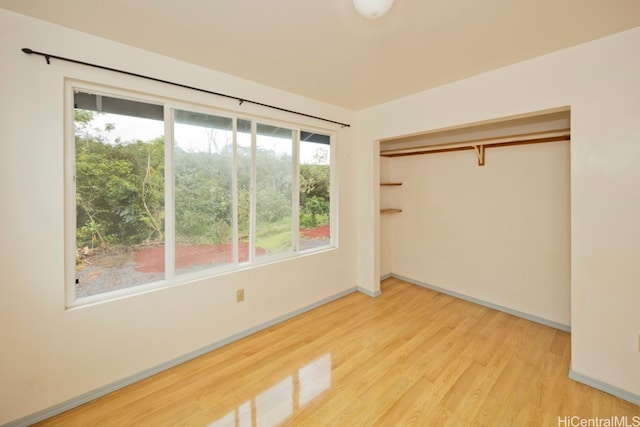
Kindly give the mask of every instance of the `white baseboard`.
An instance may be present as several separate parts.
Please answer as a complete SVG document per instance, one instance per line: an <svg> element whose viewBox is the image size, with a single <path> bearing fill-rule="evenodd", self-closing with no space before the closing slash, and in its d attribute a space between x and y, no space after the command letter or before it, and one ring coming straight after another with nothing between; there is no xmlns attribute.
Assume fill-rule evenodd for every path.
<svg viewBox="0 0 640 427"><path fill-rule="evenodd" d="M381 295L381 291L379 290L373 292L367 289L357 286L356 289L357 291L362 293L368 296L373 297L377 297Z"/></svg>
<svg viewBox="0 0 640 427"><path fill-rule="evenodd" d="M604 392L637 405L640 406L640 396L599 381L587 376L576 372L570 368L569 373L569 378L576 381Z"/></svg>
<svg viewBox="0 0 640 427"><path fill-rule="evenodd" d="M117 381L81 395L61 403L10 422L2 425L1 427L27 427L93 400L166 370L224 346L238 340L328 303L357 291L363 292L360 288L354 287L325 298L314 303L233 335L204 347L154 367Z"/></svg>
<svg viewBox="0 0 640 427"><path fill-rule="evenodd" d="M389 276L432 290L445 294L480 305L500 311L557 329L568 332L571 332L571 327L566 325L516 310L459 293L410 278L393 273L392 272Z"/></svg>

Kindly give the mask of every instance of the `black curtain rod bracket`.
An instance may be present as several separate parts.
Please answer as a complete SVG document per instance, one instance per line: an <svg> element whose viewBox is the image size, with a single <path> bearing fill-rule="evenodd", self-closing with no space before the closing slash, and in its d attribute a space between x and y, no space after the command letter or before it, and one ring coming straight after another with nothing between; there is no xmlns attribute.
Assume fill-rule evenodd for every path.
<svg viewBox="0 0 640 427"><path fill-rule="evenodd" d="M343 127L350 127L350 124L340 122L300 112L287 109L264 103L241 98L234 96L183 84L161 79L136 73L104 66L50 54L36 51L29 48L21 48L22 52L42 56L45 58L47 64L51 65L51 59L55 59L118 73L145 79L161 83L197 91L238 101L241 107L245 102L251 104L305 117L311 118L339 125Z"/></svg>

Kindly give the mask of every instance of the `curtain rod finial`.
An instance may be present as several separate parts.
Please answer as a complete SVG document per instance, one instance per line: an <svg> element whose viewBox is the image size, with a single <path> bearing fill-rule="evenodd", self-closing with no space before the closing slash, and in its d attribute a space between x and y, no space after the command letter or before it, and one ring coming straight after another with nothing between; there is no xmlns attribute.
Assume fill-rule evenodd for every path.
<svg viewBox="0 0 640 427"><path fill-rule="evenodd" d="M31 54L35 52L32 49L28 48L23 48L21 49L24 53L29 54Z"/></svg>

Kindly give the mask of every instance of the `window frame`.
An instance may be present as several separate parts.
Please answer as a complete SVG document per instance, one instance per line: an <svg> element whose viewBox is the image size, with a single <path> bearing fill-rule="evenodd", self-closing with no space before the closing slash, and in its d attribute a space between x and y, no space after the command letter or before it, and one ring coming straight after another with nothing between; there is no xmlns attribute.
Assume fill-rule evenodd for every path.
<svg viewBox="0 0 640 427"><path fill-rule="evenodd" d="M305 123L280 120L232 110L228 110L182 99L177 99L67 78L64 84L64 215L65 304L66 309L78 308L131 296L249 269L336 249L338 245L337 200L336 135L334 130L315 126ZM163 109L164 139L164 173L165 221L164 225L165 277L161 280L80 298L76 298L76 191L75 184L76 166L75 151L74 92L83 92L133 101L160 105ZM232 262L219 266L213 266L195 272L176 275L175 266L176 239L175 216L175 186L174 137L173 130L176 110L182 110L228 118L232 119L233 132L232 177L233 218L232 231ZM259 256L255 256L256 234L256 200L257 124L281 127L292 130L292 175L291 214L292 250ZM326 245L300 250L300 132L318 133L329 137L329 195L330 199L329 217L330 237ZM239 120L251 121L251 150L249 246L250 257L242 263L238 258L238 142L237 125Z"/></svg>

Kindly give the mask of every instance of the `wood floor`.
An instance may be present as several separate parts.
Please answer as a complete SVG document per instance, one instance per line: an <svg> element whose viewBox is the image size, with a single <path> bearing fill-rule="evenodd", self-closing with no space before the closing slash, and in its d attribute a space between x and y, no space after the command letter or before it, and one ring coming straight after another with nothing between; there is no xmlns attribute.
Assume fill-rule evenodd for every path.
<svg viewBox="0 0 640 427"><path fill-rule="evenodd" d="M559 426L558 417L606 418L627 416L630 424L640 413L640 407L568 379L570 355L570 335L566 333L394 279L383 282L382 296L375 298L355 293L108 395L39 424L43 426L166 426L386 426Z"/></svg>

